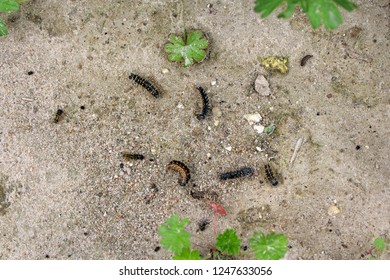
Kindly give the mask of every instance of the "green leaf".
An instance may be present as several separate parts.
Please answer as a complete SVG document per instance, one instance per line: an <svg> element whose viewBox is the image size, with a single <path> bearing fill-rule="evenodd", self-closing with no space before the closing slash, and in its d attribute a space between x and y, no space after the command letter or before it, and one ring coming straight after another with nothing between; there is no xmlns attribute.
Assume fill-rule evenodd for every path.
<svg viewBox="0 0 390 280"><path fill-rule="evenodd" d="M239 249L241 242L241 240L237 237L236 232L232 229L227 229L226 231L221 234L217 235L216 247L223 252L226 251L230 254L237 254L239 253Z"/></svg>
<svg viewBox="0 0 390 280"><path fill-rule="evenodd" d="M184 228L186 224L190 224L188 218L184 218L184 219L180 221L178 215L173 215L167 219L166 223L162 224L159 229L159 234L162 238L160 242L164 248L169 249L175 254L179 254L182 252L183 248L190 247L190 233L186 232Z"/></svg>
<svg viewBox="0 0 390 280"><path fill-rule="evenodd" d="M8 34L8 31L6 26L0 17L0 36L4 36Z"/></svg>
<svg viewBox="0 0 390 280"><path fill-rule="evenodd" d="M382 251L386 250L387 245L385 241L380 237L378 237L374 240L373 245L379 252L384 252Z"/></svg>
<svg viewBox="0 0 390 280"><path fill-rule="evenodd" d="M19 4L15 1L0 0L0 11L3 12L7 12L18 11L19 9Z"/></svg>
<svg viewBox="0 0 390 280"><path fill-rule="evenodd" d="M199 62L203 60L206 56L206 52L204 51L208 46L208 40L204 36L202 32L198 30L194 30L189 33L185 41L182 37L175 35L170 35L169 39L168 39L170 43L165 44L165 50L168 54L168 60L172 62L182 62L183 67L188 67L192 65L194 61Z"/></svg>
<svg viewBox="0 0 390 280"><path fill-rule="evenodd" d="M357 5L356 4L351 2L347 0L333 0L334 2L348 11L352 11L353 9L357 8Z"/></svg>
<svg viewBox="0 0 390 280"><path fill-rule="evenodd" d="M257 259L264 260L277 260L283 258L287 251L288 241L287 237L283 234L271 233L267 235L261 232L255 232L253 236L250 238L249 242L251 246L255 251L255 255Z"/></svg>
<svg viewBox="0 0 390 280"><path fill-rule="evenodd" d="M272 124L264 128L264 132L266 135L270 135L275 131L276 127L274 124Z"/></svg>
<svg viewBox="0 0 390 280"><path fill-rule="evenodd" d="M190 251L192 250L188 247L185 248L183 248L180 254L175 254L173 258L173 260L200 260L202 259L199 254L199 251L197 250Z"/></svg>
<svg viewBox="0 0 390 280"><path fill-rule="evenodd" d="M260 13L262 18L266 17L274 11L278 7L284 4L288 4L285 10L278 14L278 17L287 19L293 14L296 6L300 5L304 13L306 13L313 28L318 28L323 23L327 29L335 29L342 23L343 17L338 8L338 5L350 12L358 6L349 0L256 0L254 11Z"/></svg>
<svg viewBox="0 0 390 280"><path fill-rule="evenodd" d="M255 9L254 7L255 12L260 13L262 18L264 18L271 14L275 9L283 3L283 0L256 0L255 3Z"/></svg>

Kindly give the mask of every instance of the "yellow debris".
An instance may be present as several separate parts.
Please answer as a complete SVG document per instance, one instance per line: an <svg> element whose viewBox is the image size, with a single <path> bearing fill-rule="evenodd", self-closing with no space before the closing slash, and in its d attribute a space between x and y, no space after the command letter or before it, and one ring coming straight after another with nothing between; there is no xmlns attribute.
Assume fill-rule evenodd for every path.
<svg viewBox="0 0 390 280"><path fill-rule="evenodd" d="M283 74L287 73L288 72L287 61L288 63L288 58L282 57L281 58L274 56L269 56L271 57L263 58L259 58L259 60L262 66L266 68L268 70L276 70Z"/></svg>

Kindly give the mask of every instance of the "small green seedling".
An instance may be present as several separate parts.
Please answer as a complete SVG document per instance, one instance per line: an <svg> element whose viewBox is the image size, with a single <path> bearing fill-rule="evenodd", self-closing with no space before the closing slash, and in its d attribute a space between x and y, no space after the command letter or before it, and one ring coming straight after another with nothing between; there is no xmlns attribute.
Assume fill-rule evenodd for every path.
<svg viewBox="0 0 390 280"><path fill-rule="evenodd" d="M275 131L276 127L274 124L272 124L264 128L264 132L266 135L270 135Z"/></svg>
<svg viewBox="0 0 390 280"><path fill-rule="evenodd" d="M339 6L350 12L358 6L349 0L255 0L255 12L260 13L262 18L269 16L276 8L285 4L287 5L284 11L278 14L278 18L282 18L287 19L291 17L295 10L295 6L300 6L303 12L306 13L313 28L316 29L323 23L326 29L336 29L343 21L343 17L338 8Z"/></svg>
<svg viewBox="0 0 390 280"><path fill-rule="evenodd" d="M275 260L283 258L288 248L288 238L283 234L279 234L273 233L267 234L260 232L255 232L249 240L249 242L251 249L244 251L240 251L242 241L237 235L236 231L232 229L228 229L217 235L215 245L211 246L210 250L211 254L211 259L225 259L231 256L242 254L250 254L261 260ZM174 260L198 260L202 259L198 250L191 250L190 237L192 236L183 227L190 222L186 217L181 221L177 215L172 215L166 222L159 227L159 234L161 237L161 243L164 248L172 251Z"/></svg>
<svg viewBox="0 0 390 280"><path fill-rule="evenodd" d="M189 32L188 37L185 33L183 37L172 34L169 37L169 42L165 46L165 50L168 54L168 60L172 62L181 62L183 67L188 67L193 65L194 61L201 62L206 56L206 50L208 46L208 40L200 30L194 30Z"/></svg>
<svg viewBox="0 0 390 280"><path fill-rule="evenodd" d="M372 246L374 246L371 249L366 252L363 256L367 257L370 260L376 260L380 258L383 253L387 250L388 245L383 238L379 237L377 237L373 242Z"/></svg>
<svg viewBox="0 0 390 280"><path fill-rule="evenodd" d="M17 11L20 9L20 5L18 4L29 1L30 0L0 0L0 12L4 12L9 13L16 11ZM8 31L6 26L2 19L0 17L0 36L4 36L8 34Z"/></svg>

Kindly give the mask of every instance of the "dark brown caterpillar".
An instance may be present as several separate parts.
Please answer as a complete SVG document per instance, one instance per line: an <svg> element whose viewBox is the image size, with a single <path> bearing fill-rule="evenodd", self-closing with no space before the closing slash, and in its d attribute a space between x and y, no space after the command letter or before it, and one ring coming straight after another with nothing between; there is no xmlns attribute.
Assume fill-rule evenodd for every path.
<svg viewBox="0 0 390 280"><path fill-rule="evenodd" d="M197 115L197 119L200 120L206 119L205 118L208 113L210 109L209 100L205 90L202 87L198 86L197 89L201 95L202 99L202 111L201 113Z"/></svg>
<svg viewBox="0 0 390 280"><path fill-rule="evenodd" d="M63 117L64 113L62 109L58 109L55 114L53 122L56 123L57 123L61 120L62 120L64 116Z"/></svg>
<svg viewBox="0 0 390 280"><path fill-rule="evenodd" d="M304 56L301 60L300 66L301 64L301 66L305 66L308 60L314 56L312 55L308 55Z"/></svg>
<svg viewBox="0 0 390 280"><path fill-rule="evenodd" d="M124 153L123 151L122 156L126 161L135 160L143 160L144 158L145 157L141 154L136 154L125 152Z"/></svg>
<svg viewBox="0 0 390 280"><path fill-rule="evenodd" d="M265 167L265 173L268 180L272 185L273 186L277 186L279 183L277 179L275 177L272 170L270 165L269 164L265 164L264 169Z"/></svg>
<svg viewBox="0 0 390 280"><path fill-rule="evenodd" d="M237 178L246 176L250 176L253 175L253 169L250 167L244 167L240 169L235 171L229 172L224 173L220 175L220 180L224 180Z"/></svg>
<svg viewBox="0 0 390 280"><path fill-rule="evenodd" d="M187 184L191 177L190 174L190 172L187 166L183 163L179 161L173 160L168 164L167 169L170 169L179 172L179 174L180 176L178 181L180 185L184 187Z"/></svg>
<svg viewBox="0 0 390 280"><path fill-rule="evenodd" d="M159 98L160 97L160 93L158 89L150 82L143 78L135 74L131 73L129 77L129 79L133 80L135 83L143 87L151 93L155 98Z"/></svg>

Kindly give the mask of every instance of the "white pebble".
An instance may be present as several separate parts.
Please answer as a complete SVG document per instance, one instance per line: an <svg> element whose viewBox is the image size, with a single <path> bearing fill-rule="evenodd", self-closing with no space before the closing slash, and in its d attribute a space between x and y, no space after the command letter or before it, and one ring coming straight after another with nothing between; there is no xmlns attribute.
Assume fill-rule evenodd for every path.
<svg viewBox="0 0 390 280"><path fill-rule="evenodd" d="M212 82L211 80L211 85L214 86L218 83L216 82L218 81L214 80Z"/></svg>
<svg viewBox="0 0 390 280"><path fill-rule="evenodd" d="M184 105L182 103L178 103L176 107L180 109L184 109Z"/></svg>
<svg viewBox="0 0 390 280"><path fill-rule="evenodd" d="M229 144L228 146L223 147L228 151L230 151L228 152L232 151L232 148Z"/></svg>
<svg viewBox="0 0 390 280"><path fill-rule="evenodd" d="M169 73L169 69L165 68L163 68L162 71L163 74L165 74Z"/></svg>
<svg viewBox="0 0 390 280"><path fill-rule="evenodd" d="M252 114L247 114L243 116L249 123L251 125L256 124L254 123L259 123L262 119L261 115L258 113L254 113Z"/></svg>
<svg viewBox="0 0 390 280"><path fill-rule="evenodd" d="M260 134L263 133L265 127L262 125L253 125L254 130L258 133Z"/></svg>
<svg viewBox="0 0 390 280"><path fill-rule="evenodd" d="M261 147L256 147L256 149L258 152L262 152L263 150L262 151Z"/></svg>

